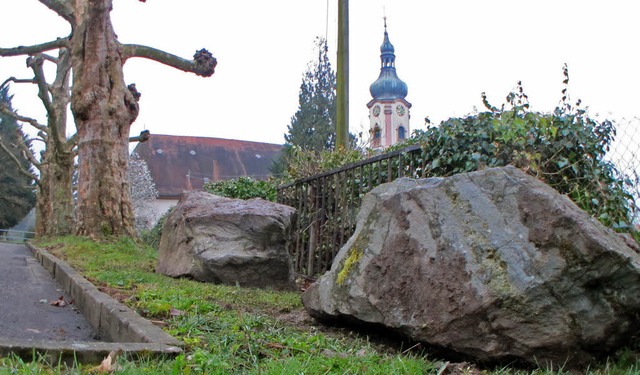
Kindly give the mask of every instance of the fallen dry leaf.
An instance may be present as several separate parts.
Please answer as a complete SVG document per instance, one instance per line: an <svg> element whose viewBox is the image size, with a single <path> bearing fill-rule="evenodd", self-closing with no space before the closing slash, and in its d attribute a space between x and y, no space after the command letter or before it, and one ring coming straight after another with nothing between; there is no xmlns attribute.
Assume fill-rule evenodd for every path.
<svg viewBox="0 0 640 375"><path fill-rule="evenodd" d="M119 350L111 351L108 355L101 363L100 365L90 369L89 372L94 373L100 374L111 373L115 371L114 363L116 358L122 351L121 349L117 349Z"/></svg>
<svg viewBox="0 0 640 375"><path fill-rule="evenodd" d="M58 307L63 307L67 305L67 303L64 299L64 296L61 296L55 301L50 302L50 305Z"/></svg>
<svg viewBox="0 0 640 375"><path fill-rule="evenodd" d="M270 342L266 344L267 347L275 349L286 349L286 345L285 347L284 345L277 343Z"/></svg>

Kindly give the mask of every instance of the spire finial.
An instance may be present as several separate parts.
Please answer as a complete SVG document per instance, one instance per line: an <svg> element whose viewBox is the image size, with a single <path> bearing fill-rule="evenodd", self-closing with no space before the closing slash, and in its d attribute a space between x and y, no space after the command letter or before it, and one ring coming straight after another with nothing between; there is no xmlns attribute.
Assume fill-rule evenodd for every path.
<svg viewBox="0 0 640 375"><path fill-rule="evenodd" d="M384 23L385 32L386 32L387 26L387 20L386 13L383 17Z"/></svg>
<svg viewBox="0 0 640 375"><path fill-rule="evenodd" d="M386 32L387 25L386 22L387 17L386 14L386 7L387 6L383 5L383 16L385 32Z"/></svg>

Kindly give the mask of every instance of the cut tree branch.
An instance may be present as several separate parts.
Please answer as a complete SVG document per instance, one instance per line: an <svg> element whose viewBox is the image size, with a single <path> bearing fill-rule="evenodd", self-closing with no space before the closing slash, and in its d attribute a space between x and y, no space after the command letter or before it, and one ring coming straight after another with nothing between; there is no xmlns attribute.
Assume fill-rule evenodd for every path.
<svg viewBox="0 0 640 375"><path fill-rule="evenodd" d="M72 27L75 26L75 18L72 1L70 0L39 0L39 2L46 6L50 9L55 12L61 17L70 23Z"/></svg>
<svg viewBox="0 0 640 375"><path fill-rule="evenodd" d="M214 74L217 61L207 49L202 49L196 52L193 60L187 60L178 56L148 46L131 44L122 45L122 51L123 61L133 57L147 58L183 71L194 73L200 76L208 77Z"/></svg>
<svg viewBox="0 0 640 375"><path fill-rule="evenodd" d="M0 56L6 57L13 56L27 55L31 55L48 51L68 46L69 38L58 38L56 40L35 45L27 46L20 46L9 48L0 48Z"/></svg>
<svg viewBox="0 0 640 375"><path fill-rule="evenodd" d="M147 141L150 137L150 131L148 130L142 130L138 136L132 137L129 138L129 142L138 142L142 143Z"/></svg>
<svg viewBox="0 0 640 375"><path fill-rule="evenodd" d="M0 89L3 89L7 84L11 82L18 83L36 83L36 82L35 78L31 79L18 79L15 77L10 77L4 81L0 86Z"/></svg>
<svg viewBox="0 0 640 375"><path fill-rule="evenodd" d="M58 64L58 58L52 56L44 53L40 53L42 54L39 54L43 59L51 62L55 64Z"/></svg>
<svg viewBox="0 0 640 375"><path fill-rule="evenodd" d="M38 86L38 96L41 100L49 116L54 115L54 109L52 105L51 99L49 95L49 88L45 78L43 66L44 58L41 54L37 54L39 55L27 57L27 66L33 70L36 82Z"/></svg>

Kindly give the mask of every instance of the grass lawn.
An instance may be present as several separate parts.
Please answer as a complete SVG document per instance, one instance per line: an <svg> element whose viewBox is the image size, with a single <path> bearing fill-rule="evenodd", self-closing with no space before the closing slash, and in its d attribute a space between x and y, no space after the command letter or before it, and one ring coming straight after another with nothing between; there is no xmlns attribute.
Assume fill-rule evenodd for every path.
<svg viewBox="0 0 640 375"><path fill-rule="evenodd" d="M122 374L439 374L563 374L562 369L515 369L507 367L488 369L465 363L450 363L432 356L418 346L411 348L396 341L383 340L339 328L326 327L315 323L305 312L301 304L299 292L280 292L210 284L184 279L175 279L154 273L157 256L156 251L127 239L116 242L98 243L83 238L67 237L35 243L67 262L101 289L161 327L184 343L185 353L174 358L157 358L133 361L125 356L117 357L115 364L115 373ZM0 374L81 374L90 373L95 364L77 364L71 367L60 364L50 364L40 360L25 362L16 357L0 358ZM636 351L626 350L617 358L584 371L591 374L640 374L640 356Z"/></svg>

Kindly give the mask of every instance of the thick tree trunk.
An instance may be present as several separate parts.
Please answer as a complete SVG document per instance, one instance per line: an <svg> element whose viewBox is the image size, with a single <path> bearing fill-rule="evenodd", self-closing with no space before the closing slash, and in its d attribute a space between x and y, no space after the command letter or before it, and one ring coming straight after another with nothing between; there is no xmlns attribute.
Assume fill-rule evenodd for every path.
<svg viewBox="0 0 640 375"><path fill-rule="evenodd" d="M74 167L73 157L73 153L62 150L58 150L53 156L54 160L49 171L49 175L50 189L49 193L51 209L51 215L49 221L48 229L44 234L48 236L53 236L68 235L73 233L74 213L74 208L72 184L72 179Z"/></svg>
<svg viewBox="0 0 640 375"><path fill-rule="evenodd" d="M68 49L64 48L60 50L57 65L57 72L55 81L49 88L51 95L51 108L49 116L49 136L47 142L47 158L50 162L49 175L50 192L49 196L51 207L50 228L45 234L49 236L67 235L73 233L75 221L74 216L73 179L75 154L73 150L75 146L75 141L66 139L67 121L67 113L70 97L69 77L71 68L71 61Z"/></svg>
<svg viewBox="0 0 640 375"><path fill-rule="evenodd" d="M47 147L43 159L46 163L46 180L41 177L41 183L47 183L47 195L42 194L39 198L44 201L38 204L47 208L42 226L42 236L61 236L73 233L74 225L74 204L72 182L74 167L74 141L66 139L67 119L67 111L70 100L69 85L69 79L71 67L69 52L66 48L62 48L59 52L55 82L40 89L40 95L48 114L48 136L46 140ZM39 69L33 69L40 86L46 81L40 64Z"/></svg>
<svg viewBox="0 0 640 375"><path fill-rule="evenodd" d="M72 48L73 86L71 103L78 133L79 181L78 189L77 228L76 233L98 238L107 235L124 235L135 236L134 219L127 176L128 164L128 142L130 126L137 116L138 110L137 98L126 88L122 68L122 58L110 18L112 4L110 0L76 1L76 25L71 41Z"/></svg>
<svg viewBox="0 0 640 375"><path fill-rule="evenodd" d="M36 214L36 226L35 231L37 237L59 236L68 235L73 233L74 214L74 205L72 192L73 156L72 152L60 152L64 150L56 150L52 148L48 148L43 158L43 165L40 169L40 181L37 193Z"/></svg>

